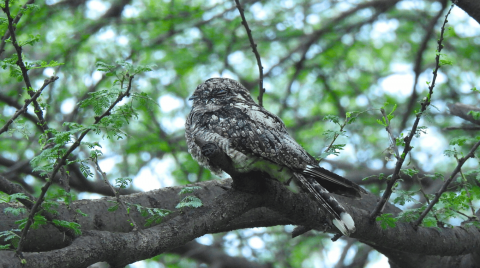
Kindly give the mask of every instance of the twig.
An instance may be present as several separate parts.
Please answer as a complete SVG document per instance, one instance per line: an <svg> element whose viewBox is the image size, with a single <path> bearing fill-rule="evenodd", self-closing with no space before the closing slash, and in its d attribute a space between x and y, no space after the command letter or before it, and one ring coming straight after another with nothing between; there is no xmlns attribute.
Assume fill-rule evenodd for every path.
<svg viewBox="0 0 480 268"><path fill-rule="evenodd" d="M14 19L12 19L10 12L9 4L9 0L5 0L5 7L1 9L6 13L8 22L8 28L11 36L12 44L16 51L18 59L16 63L21 70L28 93L32 99L34 95L31 84L28 74L28 70L25 65L22 58L22 48L18 44L15 33L14 24ZM43 115L42 109L36 100L33 100L34 107L34 111L37 116L39 120L39 124L45 132L48 128Z"/></svg>
<svg viewBox="0 0 480 268"><path fill-rule="evenodd" d="M471 131L475 131L480 130L480 126L465 126L461 127L447 127L442 130L460 130Z"/></svg>
<svg viewBox="0 0 480 268"><path fill-rule="evenodd" d="M257 44L254 42L252 34L245 17L244 14L244 10L241 5L239 1L240 0L235 0L236 5L238 9L242 19L242 23L244 26L246 30L250 43L252 50L255 55L256 58L259 71L259 94L258 98L259 104L262 108L263 106L263 95L265 91L265 90L263 86L263 68L260 55L257 49Z"/></svg>
<svg viewBox="0 0 480 268"><path fill-rule="evenodd" d="M442 0L441 3L442 7L434 17L430 21L426 27L426 30L417 52L415 58L415 62L413 70L415 75L414 80L412 92L410 96L409 100L400 124L398 129L402 130L406 128L407 123L410 114L413 109L417 99L418 95L417 87L420 76L422 72L422 64L424 52L427 50L429 42L433 33L438 20L439 20L447 7L447 0Z"/></svg>
<svg viewBox="0 0 480 268"><path fill-rule="evenodd" d="M425 217L439 200L441 195L447 190L448 185L452 182L456 175L460 172L461 168L466 161L470 158L474 158L474 153L480 145L480 141L478 141L472 148L468 154L462 158L458 159L458 163L448 180L447 179L441 188L435 195L435 197L428 206L422 213L420 216L413 224L414 227L418 227L421 223Z"/></svg>
<svg viewBox="0 0 480 268"><path fill-rule="evenodd" d="M14 121L17 117L26 112L29 104L37 99L45 88L51 83L55 81L60 77L56 76L53 76L48 79L44 79L44 83L40 89L35 92L33 96L29 99L26 99L25 102L24 106L20 109L16 111L16 112L7 122L0 130L0 135L3 133L8 130L8 128Z"/></svg>
<svg viewBox="0 0 480 268"><path fill-rule="evenodd" d="M17 256L23 259L22 252L27 232L33 222L33 218L39 207L43 202L47 191L54 181L55 176L63 165L68 157L76 148L80 146L81 142L83 139L91 129L89 128L82 132L77 140L72 145L63 156L62 158L57 159L52 172L48 179L46 184L41 188L41 193L34 206L31 210L28 219L24 228L21 235L16 252ZM95 120L94 124L98 124L103 118L111 114L111 110L125 97L130 95L130 92L134 76L129 76L129 81L127 89L125 92L119 94L117 98L101 116L95 116Z"/></svg>
<svg viewBox="0 0 480 268"><path fill-rule="evenodd" d="M29 0L27 3L22 6L20 10L17 14L15 18L13 20L13 24L16 25L17 25L21 17L23 16L22 9L24 9L28 6L27 5L34 3L35 0ZM0 44L0 56L5 50L6 41L10 36L10 31L6 31L6 32L2 38Z"/></svg>
<svg viewBox="0 0 480 268"><path fill-rule="evenodd" d="M114 188L109 182L106 173L102 171L98 163L98 158L97 160L96 158L92 160L94 163L97 170L101 175L104 181L111 189L115 196L117 202L122 205L126 213L125 215L129 218L130 222L134 228L133 229L132 231L136 231L139 229L138 226L129 212L129 210L125 204L120 198L120 196L119 191Z"/></svg>
<svg viewBox="0 0 480 268"><path fill-rule="evenodd" d="M380 110L384 118L386 123L386 127L385 128L390 137L391 147L394 149L396 158L397 160L401 157L400 156L398 148L396 144L396 139L391 128L390 122L388 117L384 108L381 108Z"/></svg>
<svg viewBox="0 0 480 268"><path fill-rule="evenodd" d="M425 199L428 205L429 203L430 205L430 201L427 195L423 189L423 187L420 180L417 174L416 178L420 186L420 187L419 191L421 192ZM434 215L435 218L437 222L441 222L440 221L437 216L438 215Z"/></svg>
<svg viewBox="0 0 480 268"><path fill-rule="evenodd" d="M441 28L440 38L437 43L438 43L436 57L436 63L431 84L430 83L428 95L422 99L420 112L416 112L416 118L408 136L404 138L405 145L402 154L397 160L394 172L392 178L387 182L387 186L385 191L382 197L375 208L370 215L370 222L373 224L376 218L383 210L392 193L392 188L395 184L399 177L400 170L406 158L407 154L414 148L409 145L413 139L417 130L418 125L422 115L430 104L434 89L438 71L440 67L440 53L443 48L442 42L445 29L445 26L448 21L447 19L454 5L452 4L449 10L445 16L444 22ZM434 202L430 203L434 205Z"/></svg>
<svg viewBox="0 0 480 268"><path fill-rule="evenodd" d="M466 183L467 185L467 181L461 169L459 171L463 181L462 185L464 189L469 200L469 203L472 214L473 217L476 218L475 211L471 196L470 192L469 192ZM458 162L458 157L457 160Z"/></svg>

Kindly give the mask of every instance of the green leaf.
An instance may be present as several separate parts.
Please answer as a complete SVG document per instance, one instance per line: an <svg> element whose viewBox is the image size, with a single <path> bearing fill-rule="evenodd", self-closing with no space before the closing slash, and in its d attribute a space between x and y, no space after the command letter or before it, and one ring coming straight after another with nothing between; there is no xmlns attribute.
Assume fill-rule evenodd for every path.
<svg viewBox="0 0 480 268"><path fill-rule="evenodd" d="M39 34L35 35L29 34L29 39L28 39L24 41L18 41L18 45L21 46L30 45L32 46L40 40L40 36Z"/></svg>
<svg viewBox="0 0 480 268"><path fill-rule="evenodd" d="M74 211L77 211L75 212L84 217L86 217L89 215L84 213L79 209L78 209Z"/></svg>
<svg viewBox="0 0 480 268"><path fill-rule="evenodd" d="M4 209L4 213L7 214L9 213L13 215L14 216L19 216L21 214L25 214L27 212L26 208L22 207L8 207Z"/></svg>
<svg viewBox="0 0 480 268"><path fill-rule="evenodd" d="M393 228L396 226L396 222L399 220L395 218L394 219L393 214L389 213L386 213L379 216L377 216L376 220L378 223L379 221L382 228L382 229Z"/></svg>
<svg viewBox="0 0 480 268"><path fill-rule="evenodd" d="M82 233L80 229L81 225L75 222L69 222L67 221L54 219L54 220L51 221L57 226L58 226L70 229L74 231L75 235L81 235Z"/></svg>
<svg viewBox="0 0 480 268"><path fill-rule="evenodd" d="M179 191L178 195L189 194L201 189L201 187L197 186L188 186L183 188L182 188L180 192Z"/></svg>
<svg viewBox="0 0 480 268"><path fill-rule="evenodd" d="M50 67L54 67L64 65L64 63L60 63L53 60L51 60L50 63L48 63L44 61L35 62L31 64L26 68L28 69L38 69ZM35 65L41 65L39 66L33 66Z"/></svg>
<svg viewBox="0 0 480 268"><path fill-rule="evenodd" d="M325 121L329 121L334 123L338 125L340 125L339 121L339 117L334 115L327 115L325 116L324 116L323 120Z"/></svg>
<svg viewBox="0 0 480 268"><path fill-rule="evenodd" d="M453 65L453 62L451 60L441 59L440 58L439 64L440 66L449 65Z"/></svg>
<svg viewBox="0 0 480 268"><path fill-rule="evenodd" d="M113 212L117 210L118 210L119 206L119 203L115 201L108 201L114 203L114 205L108 208L109 213L110 212Z"/></svg>
<svg viewBox="0 0 480 268"><path fill-rule="evenodd" d="M465 144L467 141L471 141L472 139L468 137L463 136L459 136L461 137L452 138L449 144L452 145L457 145L461 146Z"/></svg>
<svg viewBox="0 0 480 268"><path fill-rule="evenodd" d="M116 187L120 188L121 189L125 189L130 183L131 185L132 179L128 177L124 177L126 178L118 178L114 181L116 181Z"/></svg>
<svg viewBox="0 0 480 268"><path fill-rule="evenodd" d="M401 173L402 172L407 175L407 176L412 177L417 174L418 174L419 171L415 169L401 169Z"/></svg>
<svg viewBox="0 0 480 268"><path fill-rule="evenodd" d="M195 196L186 196L181 202L177 204L178 205L174 208L181 209L187 207L196 208L201 207L203 204L201 200L197 197Z"/></svg>
<svg viewBox="0 0 480 268"><path fill-rule="evenodd" d="M468 115L472 115L473 119L478 120L480 120L480 111L472 111L474 110L470 111L466 114Z"/></svg>

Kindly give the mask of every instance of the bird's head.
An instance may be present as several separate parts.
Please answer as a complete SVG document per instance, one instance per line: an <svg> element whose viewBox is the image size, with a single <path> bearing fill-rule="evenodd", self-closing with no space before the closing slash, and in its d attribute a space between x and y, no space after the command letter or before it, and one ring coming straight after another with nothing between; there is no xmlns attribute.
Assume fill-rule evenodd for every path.
<svg viewBox="0 0 480 268"><path fill-rule="evenodd" d="M211 106L222 106L227 105L233 102L238 102L255 103L252 98L248 90L242 85L238 82L232 79L226 78L210 78L203 83L198 85L190 100L194 100L193 106L202 106L206 105Z"/></svg>

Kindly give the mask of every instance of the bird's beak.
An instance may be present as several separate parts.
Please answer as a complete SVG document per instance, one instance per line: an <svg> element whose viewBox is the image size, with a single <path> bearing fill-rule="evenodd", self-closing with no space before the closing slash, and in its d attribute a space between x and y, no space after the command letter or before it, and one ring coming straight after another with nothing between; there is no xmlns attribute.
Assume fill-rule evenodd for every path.
<svg viewBox="0 0 480 268"><path fill-rule="evenodd" d="M194 100L198 98L199 97L194 95L187 100Z"/></svg>

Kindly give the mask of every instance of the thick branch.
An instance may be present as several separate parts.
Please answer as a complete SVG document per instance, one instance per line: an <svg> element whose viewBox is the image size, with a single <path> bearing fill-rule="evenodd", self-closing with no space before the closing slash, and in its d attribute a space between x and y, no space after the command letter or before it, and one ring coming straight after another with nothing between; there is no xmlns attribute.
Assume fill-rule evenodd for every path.
<svg viewBox="0 0 480 268"><path fill-rule="evenodd" d="M457 103L453 104L449 103L447 105L449 109L451 114L457 116L461 118L477 125L480 125L480 120L476 120L473 116L472 114L467 114L471 111L473 111L480 112L480 108L475 106L463 104L461 103Z"/></svg>
<svg viewBox="0 0 480 268"><path fill-rule="evenodd" d="M454 1L456 5L465 11L465 12L479 23L480 23L480 5L479 5L477 0L457 0L456 2Z"/></svg>

